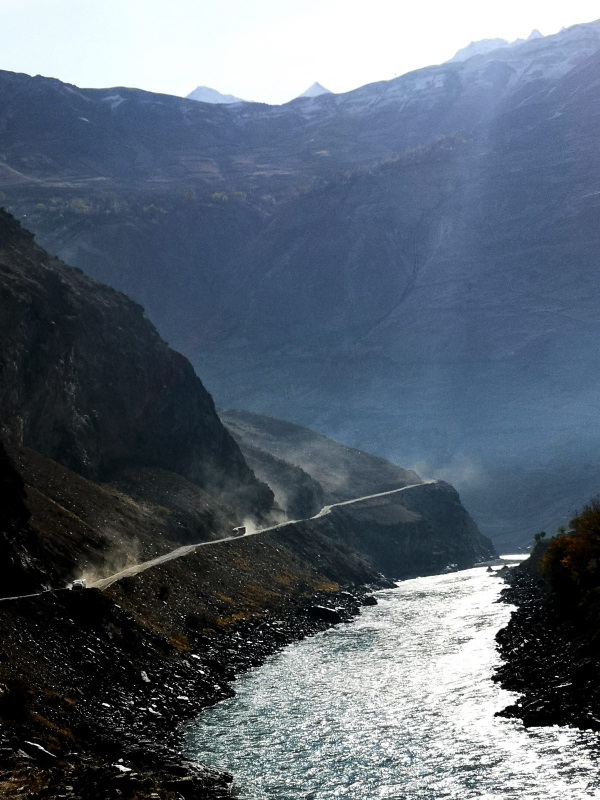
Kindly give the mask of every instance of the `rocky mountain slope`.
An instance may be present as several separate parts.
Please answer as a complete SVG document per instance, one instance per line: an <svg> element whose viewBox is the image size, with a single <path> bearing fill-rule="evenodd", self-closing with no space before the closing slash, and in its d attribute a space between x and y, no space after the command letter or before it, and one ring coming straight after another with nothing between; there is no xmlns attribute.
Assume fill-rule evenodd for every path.
<svg viewBox="0 0 600 800"><path fill-rule="evenodd" d="M0 302L3 312L0 330L2 334L0 418L4 435L25 479L33 515L29 525L38 535L38 548L46 562L66 580L85 570L101 573L173 548L173 543L186 543L221 537L242 521L262 527L281 519L281 511L273 502L273 492L249 469L235 440L222 425L212 401L187 361L163 343L136 303L49 256L11 216L0 211ZM340 446L313 432L278 420L242 415L230 420L251 439L255 460L280 494L292 489L298 504L304 491L310 508L299 509L299 518L313 516L324 505L421 482L416 475L375 457ZM471 562L490 551L463 510L465 524L459 530L434 524L432 533L450 542L455 538L472 541ZM388 514L387 547L393 550L404 535L403 508L397 521ZM397 574L414 571L409 549L402 545L404 561ZM437 569L445 548L431 548L431 569ZM277 455L269 453L269 442L279 441ZM298 456L310 475L297 464ZM365 556L371 549L357 547Z"/></svg>
<svg viewBox="0 0 600 800"><path fill-rule="evenodd" d="M424 483L416 473L402 468L383 459L341 444L299 425L253 413L228 411L220 416L236 440L258 477L268 483L275 493L279 506L285 510L290 519L312 516L324 505L344 503L357 496L379 495L407 486L417 487L390 497L375 497L370 501L334 508L333 513L339 524L335 538L342 544L369 556L374 567L383 573L397 576L431 571L433 563L441 571L450 564L464 566L478 559L487 559L494 551L491 542L481 535L476 525L464 508L456 491L444 482Z"/></svg>
<svg viewBox="0 0 600 800"><path fill-rule="evenodd" d="M322 505L341 502L359 496L366 496L399 488L411 484L421 483L420 477L413 471L404 469L381 458L334 441L312 430L283 420L243 411L220 412L220 417L240 446L245 457L252 460L255 473L281 495L285 495L294 483L293 475L287 480L286 465L300 471L297 478L300 482L300 492L307 491L310 487L320 503L315 511L320 510ZM267 476L271 459L275 459L281 470L268 481Z"/></svg>
<svg viewBox="0 0 600 800"><path fill-rule="evenodd" d="M1 452L1 488L8 488L13 502L3 506L0 527L3 570L14 593L54 588L31 597L0 599L0 792L5 799L15 800L25 791L32 800L77 800L83 793L92 800L123 798L227 798L232 777L207 770L182 758L181 722L232 693L231 679L289 642L351 618L365 601L365 584L386 585L378 571L395 576L440 570L450 559L464 567L492 554L491 546L480 537L450 486L423 485L394 496L336 508L316 519L280 526L267 532L210 545L110 585L106 590L69 591L61 586L95 561L97 574L110 574L109 554L114 556L113 571L124 554L114 545L138 542L138 559L160 552L167 523L160 508L144 506L107 485L98 485L26 449L16 453L27 491L12 462ZM426 513L420 497L407 497L414 492L427 494Z"/></svg>
<svg viewBox="0 0 600 800"><path fill-rule="evenodd" d="M23 444L89 478L106 480L129 468L156 468L171 471L215 495L221 495L247 514L267 515L272 505L272 493L250 472L237 446L221 424L212 401L187 360L167 347L144 315L142 308L121 294L84 276L81 272L49 257L9 215L0 211L0 290L2 351L0 365L0 416L4 436Z"/></svg>
<svg viewBox="0 0 600 800"><path fill-rule="evenodd" d="M0 184L6 201L51 250L142 302L160 331L194 362L220 404L290 418L342 441L456 483L484 529L508 546L527 541L538 525L556 525L594 492L600 476L596 454L600 436L594 400L597 393L597 186L600 179L597 148L600 23L591 23L344 93L299 99L278 107L249 104L214 106L127 89L82 90L50 80L6 73L0 75Z"/></svg>
<svg viewBox="0 0 600 800"><path fill-rule="evenodd" d="M26 497L25 486L23 479L6 452L4 446L0 444L0 596L11 596L40 590L51 572L39 557L38 543L29 523L31 513L25 501Z"/></svg>
<svg viewBox="0 0 600 800"><path fill-rule="evenodd" d="M100 575L111 567L99 554L124 557L113 545L138 540L138 558L155 553L167 524L160 508L148 508L104 485L98 485L26 450L17 453L26 481L28 497L14 465L2 454L0 487L9 489L12 503L3 505L0 525L3 576L14 593L52 586L57 590L30 597L0 601L0 795L9 800L27 795L32 800L78 800L84 794L89 800L215 798L231 797L231 777L188 762L182 754L181 723L232 693L231 680L289 642L353 617L361 604L375 600L365 596L365 584L383 585L378 569L391 576L440 569L449 559L466 566L491 554L489 544L478 537L451 487L425 485L416 489L428 493L427 514L408 510L415 498L399 497L337 508L315 520L282 526L264 534L220 542L113 584L102 593L95 588L77 592L62 588L60 583L93 560Z"/></svg>
<svg viewBox="0 0 600 800"><path fill-rule="evenodd" d="M204 86L199 86L186 96L189 99L212 104L229 104L233 103L244 102L241 98L228 94L224 94L212 88Z"/></svg>

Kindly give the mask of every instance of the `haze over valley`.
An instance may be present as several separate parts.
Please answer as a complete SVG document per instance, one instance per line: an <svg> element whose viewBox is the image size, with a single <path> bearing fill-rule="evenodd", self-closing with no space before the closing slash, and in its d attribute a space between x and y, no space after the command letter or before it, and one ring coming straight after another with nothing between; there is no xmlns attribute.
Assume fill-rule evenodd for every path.
<svg viewBox="0 0 600 800"><path fill-rule="evenodd" d="M1 73L4 201L50 251L137 299L170 343L189 357L220 406L249 410L302 423L338 440L456 484L484 530L499 543L525 545L536 530L555 527L572 514L598 486L597 351L596 214L598 183L596 87L600 68L600 23L589 23L343 93L301 98L279 107L245 103L214 105L127 89L84 90L48 79Z"/></svg>

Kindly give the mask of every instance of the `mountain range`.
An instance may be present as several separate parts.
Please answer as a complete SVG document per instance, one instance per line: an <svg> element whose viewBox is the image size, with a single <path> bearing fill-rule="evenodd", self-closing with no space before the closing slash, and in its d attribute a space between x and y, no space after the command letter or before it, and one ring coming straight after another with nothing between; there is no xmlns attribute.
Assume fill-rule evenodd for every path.
<svg viewBox="0 0 600 800"><path fill-rule="evenodd" d="M598 489L600 428L596 412L598 361L597 221L600 174L596 143L600 70L600 23L591 23L356 89L349 93L297 99L280 107L257 104L213 105L129 89L83 90L49 79L0 72L0 184L5 202L47 249L140 301L162 335L190 358L221 406L245 409L307 425L338 440L456 484L485 531L503 545L523 544L536 529L560 523Z"/></svg>

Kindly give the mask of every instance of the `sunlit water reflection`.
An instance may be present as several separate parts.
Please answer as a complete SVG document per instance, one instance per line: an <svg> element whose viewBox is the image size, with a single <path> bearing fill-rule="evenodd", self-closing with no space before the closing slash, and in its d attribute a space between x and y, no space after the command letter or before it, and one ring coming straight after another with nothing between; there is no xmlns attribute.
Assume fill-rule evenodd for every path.
<svg viewBox="0 0 600 800"><path fill-rule="evenodd" d="M200 761L233 772L245 800L378 800L435 800L446 798L575 800L600 797L596 734L553 728L524 729L520 723L493 717L495 712L509 703L513 696L498 688L489 678L497 661L493 635L506 623L511 609L496 601L502 583L481 568L458 573L405 581L396 589L378 593L379 606L365 609L357 620L291 646L236 682L237 696L203 713L188 734L189 751Z"/></svg>

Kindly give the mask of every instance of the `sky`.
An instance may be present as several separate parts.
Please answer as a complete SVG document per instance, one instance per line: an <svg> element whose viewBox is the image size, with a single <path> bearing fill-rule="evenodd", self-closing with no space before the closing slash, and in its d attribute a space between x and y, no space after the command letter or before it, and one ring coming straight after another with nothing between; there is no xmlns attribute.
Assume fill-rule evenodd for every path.
<svg viewBox="0 0 600 800"><path fill-rule="evenodd" d="M347 91L374 81L390 79L414 69L448 60L460 47L484 38L525 39L535 27L547 36L571 25L600 18L599 0L571 0L561 3L545 0L505 0L493 3L471 0L438 1L397 0L167 0L0 0L0 69L39 74L87 88L125 86L184 96L200 84L249 100L279 104L294 98L316 80L335 93Z"/></svg>

